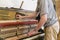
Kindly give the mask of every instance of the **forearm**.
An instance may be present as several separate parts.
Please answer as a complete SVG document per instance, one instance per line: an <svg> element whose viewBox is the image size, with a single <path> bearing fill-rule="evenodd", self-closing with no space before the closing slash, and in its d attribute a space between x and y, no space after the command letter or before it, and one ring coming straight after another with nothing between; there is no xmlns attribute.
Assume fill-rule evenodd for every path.
<svg viewBox="0 0 60 40"><path fill-rule="evenodd" d="M34 18L34 16L23 16L23 20L25 18Z"/></svg>
<svg viewBox="0 0 60 40"><path fill-rule="evenodd" d="M35 13L25 16L21 16L24 18L35 18L36 16L36 12L33 12Z"/></svg>
<svg viewBox="0 0 60 40"><path fill-rule="evenodd" d="M34 29L37 31L44 25L47 20L47 16L45 15L42 17L41 18L36 28Z"/></svg>

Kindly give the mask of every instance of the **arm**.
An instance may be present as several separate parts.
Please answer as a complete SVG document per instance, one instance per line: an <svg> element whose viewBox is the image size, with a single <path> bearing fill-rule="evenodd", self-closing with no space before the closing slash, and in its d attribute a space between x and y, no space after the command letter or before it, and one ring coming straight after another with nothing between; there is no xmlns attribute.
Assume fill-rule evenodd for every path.
<svg viewBox="0 0 60 40"><path fill-rule="evenodd" d="M38 24L38 26L27 34L29 36L35 35L35 34L39 33L38 30L42 27L40 26L44 25L47 20L47 14L46 14L42 16L41 17L41 18Z"/></svg>
<svg viewBox="0 0 60 40"><path fill-rule="evenodd" d="M47 0L41 0L40 3L41 1L40 6L40 18L41 18L36 28L34 29L37 31L45 24L47 20L48 8L48 4Z"/></svg>
<svg viewBox="0 0 60 40"><path fill-rule="evenodd" d="M27 16L21 16L24 18L35 18L37 14L36 13L35 11L34 13Z"/></svg>
<svg viewBox="0 0 60 40"><path fill-rule="evenodd" d="M41 17L41 18L37 26L34 30L37 31L44 25L47 20L47 14L46 14L42 16Z"/></svg>
<svg viewBox="0 0 60 40"><path fill-rule="evenodd" d="M27 18L35 18L37 14L35 13L37 12L33 12L33 14L27 15L26 16L16 15L16 18L22 19ZM17 18L17 16L18 16L18 17Z"/></svg>

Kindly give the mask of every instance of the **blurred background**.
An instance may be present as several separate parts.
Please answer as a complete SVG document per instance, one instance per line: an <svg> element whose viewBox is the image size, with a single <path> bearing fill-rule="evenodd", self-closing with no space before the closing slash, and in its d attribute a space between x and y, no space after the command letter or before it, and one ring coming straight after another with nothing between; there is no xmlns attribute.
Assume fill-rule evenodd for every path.
<svg viewBox="0 0 60 40"><path fill-rule="evenodd" d="M16 15L16 11L17 12L21 13L25 15L29 15L33 13L36 9L37 4L37 0L0 0L0 20L5 20L3 21L8 20L16 20L15 15ZM56 11L59 21L60 24L60 0L52 0L54 4L54 6L56 10ZM60 31L58 35L58 40L60 40ZM15 28L15 27L14 26L14 28Z"/></svg>

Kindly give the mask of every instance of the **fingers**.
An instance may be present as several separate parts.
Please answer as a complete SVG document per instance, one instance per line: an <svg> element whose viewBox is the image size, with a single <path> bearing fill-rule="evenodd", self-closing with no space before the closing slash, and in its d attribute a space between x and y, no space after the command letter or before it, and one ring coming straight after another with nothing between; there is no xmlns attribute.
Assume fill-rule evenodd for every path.
<svg viewBox="0 0 60 40"><path fill-rule="evenodd" d="M30 31L28 34L28 36L32 36L36 34L36 32L34 31Z"/></svg>

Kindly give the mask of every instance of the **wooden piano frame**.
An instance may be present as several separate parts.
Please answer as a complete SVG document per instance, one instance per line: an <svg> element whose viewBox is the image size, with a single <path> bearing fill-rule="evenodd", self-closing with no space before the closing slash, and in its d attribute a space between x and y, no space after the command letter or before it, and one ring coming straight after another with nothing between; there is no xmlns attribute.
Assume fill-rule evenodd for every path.
<svg viewBox="0 0 60 40"><path fill-rule="evenodd" d="M11 21L1 21L0 24L0 28L3 28L13 26L23 25L27 25L36 24L39 22L37 20L27 21L22 21L22 22L18 20L13 21L9 20ZM18 35L11 37L5 38L5 40L16 40L24 38L27 38L27 34L22 34L24 35Z"/></svg>

